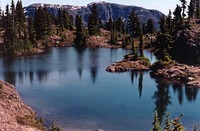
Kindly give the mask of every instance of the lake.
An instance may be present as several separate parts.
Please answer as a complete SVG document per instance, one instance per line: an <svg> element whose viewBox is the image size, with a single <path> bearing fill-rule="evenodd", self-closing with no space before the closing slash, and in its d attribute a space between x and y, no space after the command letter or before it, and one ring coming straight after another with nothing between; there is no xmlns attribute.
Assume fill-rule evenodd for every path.
<svg viewBox="0 0 200 131"><path fill-rule="evenodd" d="M152 128L153 116L154 111L157 110L159 118L164 121L166 113L170 111L172 119L182 113L184 114L182 121L186 126L186 130L190 129L196 124L200 124L200 115L199 111L200 107L200 100L199 89L193 88L188 88L183 84L178 84L159 78L154 78L150 72L136 72L114 73L109 73L105 71L106 67L115 61L122 59L125 54L130 53L130 51L121 49L86 49L81 51L71 47L69 48L64 47L60 48L51 48L45 54L40 55L17 57L0 57L0 78L15 85L17 90L25 102L34 109L46 120L48 125L54 120L63 130L72 131L93 131L100 128L106 131L122 131L149 130ZM152 63L156 61L155 56L147 51L145 51L145 55L150 59Z"/></svg>

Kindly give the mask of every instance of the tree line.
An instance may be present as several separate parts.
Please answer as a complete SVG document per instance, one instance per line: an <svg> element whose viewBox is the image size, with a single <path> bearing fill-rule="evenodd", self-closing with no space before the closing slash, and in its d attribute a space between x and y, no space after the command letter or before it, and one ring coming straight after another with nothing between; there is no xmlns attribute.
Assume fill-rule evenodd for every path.
<svg viewBox="0 0 200 131"><path fill-rule="evenodd" d="M159 21L160 29L158 32L155 28L153 19L149 19L146 23L142 23L137 15L134 10L129 14L128 19L126 23L124 18L120 17L116 19L109 18L109 20L104 24L103 24L98 11L98 7L94 4L91 6L90 11L91 12L88 16L87 24L84 23L80 14L77 14L75 18L69 13L67 9L59 9L57 14L55 14L49 9L45 6L43 7L39 7L35 9L35 15L33 16L26 17L24 11L23 5L21 0L17 1L16 6L13 0L11 2L11 6L7 5L4 12L0 10L0 27L3 33L3 41L4 39L3 49L5 53L29 52L33 48L38 47L38 41L43 40L47 40L50 35L56 34L64 38L66 37L63 32L66 30L70 30L75 32L75 37L74 42L76 47L85 47L87 43L86 41L88 37L101 35L101 28L110 31L110 44L116 44L121 40L123 47L130 45L132 46L133 55L138 52L134 49L135 45L135 39L139 40L139 47L140 55L143 55L142 51L143 49L143 36L147 34L151 34L157 37L155 42L151 41L153 46L160 49L160 57L164 57L163 52L168 53L172 52L171 48L175 50L178 46L172 45L173 41L174 34L178 31L189 25L189 20L194 18L198 19L200 16L200 4L199 0L191 0L187 6L186 0L180 0L182 5L177 5L174 11L169 10L169 14L167 16L163 15ZM48 42L43 42L44 46Z"/></svg>
<svg viewBox="0 0 200 131"><path fill-rule="evenodd" d="M3 31L3 36L4 44L3 48L4 52L10 54L10 53L25 52L29 51L33 48L38 46L37 41L48 39L48 35L49 36L56 33L61 36L63 31L67 30L71 30L75 31L76 38L74 40L76 46L86 46L86 37L94 35L101 35L100 29L103 28L111 32L110 43L116 44L118 40L118 36L122 36L123 45L132 44L134 40L132 39L139 37L143 34L151 33L155 33L155 29L153 20L149 19L148 23L141 24L137 15L133 10L130 15L128 19L128 24L121 18L114 20L110 17L109 21L104 24L102 24L97 7L94 3L91 8L90 7L91 12L88 17L88 23L86 26L83 22L81 15L77 14L75 18L65 9L60 9L56 15L52 12L46 6L42 7L35 8L35 14L32 18L31 16L27 17L25 15L23 6L21 0L17 1L16 6L13 0L11 2L11 6L7 5L4 12L0 10L0 26Z"/></svg>
<svg viewBox="0 0 200 131"><path fill-rule="evenodd" d="M199 53L198 49L195 48L198 46L192 46L188 43L189 37L192 37L186 32L192 29L192 25L197 25L199 24L200 12L200 1L198 0L192 0L187 4L187 0L180 0L181 4L182 5L176 5L176 7L173 12L170 9L168 14L165 18L164 14L160 19L159 22L160 27L160 31L156 36L156 41L152 43L152 46L159 50L155 53L159 59L165 60L169 60L172 58L180 61L181 62L187 62L196 63L200 62L198 59L199 59Z"/></svg>

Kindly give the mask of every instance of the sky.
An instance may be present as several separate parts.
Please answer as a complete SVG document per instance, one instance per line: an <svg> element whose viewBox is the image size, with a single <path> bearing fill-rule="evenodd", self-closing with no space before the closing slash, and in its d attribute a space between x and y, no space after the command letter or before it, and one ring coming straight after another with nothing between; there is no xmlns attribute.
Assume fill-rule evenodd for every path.
<svg viewBox="0 0 200 131"><path fill-rule="evenodd" d="M176 4L180 4L179 0L104 0L106 2L122 4L126 5L130 5L139 6L149 9L155 9L160 11L167 15L170 8L173 12L176 5ZM23 0L22 0L23 6L27 6L34 3L49 3L51 4L72 5L86 6L88 4L92 2L98 2L103 0ZM11 2L10 1L12 0L0 0L0 5L3 10L8 3L10 5ZM18 0L14 0L16 4L17 1ZM188 2L189 4L189 0L187 0Z"/></svg>

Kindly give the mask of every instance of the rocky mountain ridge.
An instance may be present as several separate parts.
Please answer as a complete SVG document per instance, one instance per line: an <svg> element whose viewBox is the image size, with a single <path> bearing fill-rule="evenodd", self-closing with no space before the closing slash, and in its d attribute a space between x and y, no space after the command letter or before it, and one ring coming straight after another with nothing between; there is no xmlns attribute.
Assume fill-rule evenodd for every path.
<svg viewBox="0 0 200 131"><path fill-rule="evenodd" d="M141 22L141 23L145 23L151 18L154 22L156 28L158 29L159 27L158 22L160 18L160 17L164 14L159 11L155 10L144 9L146 8L135 6L129 6L120 4L104 2L105 1L100 1L102 2L96 2L90 3L86 6L80 6L66 5L52 4L48 4L38 3L30 5L26 7L25 6L26 15L30 16L34 16L35 10L36 9L41 6L45 6L48 8L49 12L55 15L56 15L59 9L67 9L71 15L75 18L76 13L77 14L80 14L82 17L86 25L88 19L89 13L90 15L90 10L91 6L95 3L99 11L100 18L101 18L103 23L107 22L108 21L110 17L115 20L116 19L120 17L126 22L127 22L129 16L132 10L134 10L137 15L138 15Z"/></svg>

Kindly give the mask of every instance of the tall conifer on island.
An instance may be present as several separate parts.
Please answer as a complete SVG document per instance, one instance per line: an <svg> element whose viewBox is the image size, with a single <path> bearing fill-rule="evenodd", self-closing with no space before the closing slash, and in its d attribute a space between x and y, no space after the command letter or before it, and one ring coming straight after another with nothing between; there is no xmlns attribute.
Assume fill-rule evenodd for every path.
<svg viewBox="0 0 200 131"><path fill-rule="evenodd" d="M163 34L167 33L167 26L164 14L160 19L159 23L160 27L160 32Z"/></svg>
<svg viewBox="0 0 200 131"><path fill-rule="evenodd" d="M151 19L150 18L147 22L147 27L146 25L147 31L147 33L154 34L156 30L154 24L153 20Z"/></svg>
<svg viewBox="0 0 200 131"><path fill-rule="evenodd" d="M140 55L142 58L144 56L143 49L143 35L141 34L139 41L140 41L139 45L139 49Z"/></svg>
<svg viewBox="0 0 200 131"><path fill-rule="evenodd" d="M133 38L134 36L135 38L140 36L141 35L141 31L139 19L137 15L138 14L135 14L134 10L133 10L128 18L128 28L129 32Z"/></svg>

